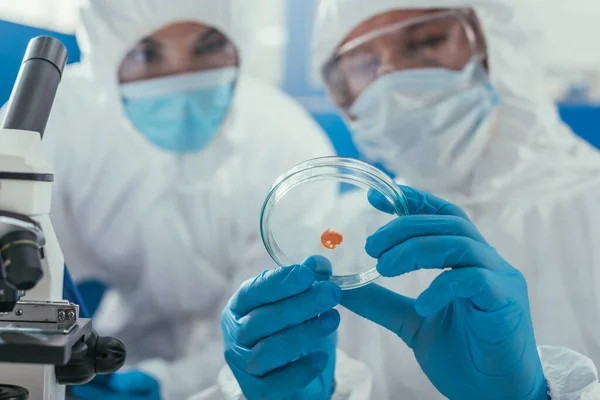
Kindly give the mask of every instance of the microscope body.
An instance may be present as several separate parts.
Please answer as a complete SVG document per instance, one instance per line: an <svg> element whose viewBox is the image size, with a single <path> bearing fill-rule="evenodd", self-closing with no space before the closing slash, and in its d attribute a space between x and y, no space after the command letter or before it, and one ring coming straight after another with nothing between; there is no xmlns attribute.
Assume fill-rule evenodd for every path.
<svg viewBox="0 0 600 400"><path fill-rule="evenodd" d="M43 234L44 242L40 249L44 255L41 259L41 271L43 275L33 288L27 291L21 300L43 303L62 302L64 265L63 256L49 218L52 188L52 171L45 161L40 133L31 131L3 129L0 132L0 238L22 229L33 228L24 223L18 225L18 216L28 217L37 223ZM65 399L65 385L59 385L56 378L54 365L0 363L0 381L27 388L31 399ZM8 325L14 325L16 321L8 321ZM28 319L27 315L22 314L24 320ZM36 335L35 331L31 329L31 335ZM17 304L14 309L19 309Z"/></svg>
<svg viewBox="0 0 600 400"><path fill-rule="evenodd" d="M42 266L42 279L36 283L32 289L27 290L26 300L58 301L62 299L64 267L64 259L51 223L49 215L51 206L52 188L54 178L50 167L45 158L40 135L36 132L10 129L0 129L0 238L18 227L11 228L11 224L3 223L2 214L6 212L30 218L38 224L44 236Z"/></svg>
<svg viewBox="0 0 600 400"><path fill-rule="evenodd" d="M87 383L97 374L109 374L119 369L125 363L125 349L121 342L113 338L99 336L92 328L92 320L79 318L79 306L63 299L64 260L49 216L54 176L44 154L42 139L66 61L67 55L64 45L51 37L40 37L30 40L17 79L0 125L0 400L65 400L67 386Z"/></svg>

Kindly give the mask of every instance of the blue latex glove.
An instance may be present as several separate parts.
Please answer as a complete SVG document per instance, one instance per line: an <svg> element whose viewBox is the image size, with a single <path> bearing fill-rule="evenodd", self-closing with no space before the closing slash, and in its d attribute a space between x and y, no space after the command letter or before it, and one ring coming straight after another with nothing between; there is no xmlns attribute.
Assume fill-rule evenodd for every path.
<svg viewBox="0 0 600 400"><path fill-rule="evenodd" d="M360 289L343 292L342 306L394 332L412 349L419 364L434 386L448 399L546 399L548 390L536 346L530 313L526 281L520 272L506 262L487 242L461 209L439 198L405 187L410 215L397 218L368 238L366 246L367 253L378 260L377 269L383 277L394 277L422 269L450 269L438 276L429 287L415 300L373 284ZM371 192L368 200L381 211L391 211L386 200Z"/></svg>
<svg viewBox="0 0 600 400"><path fill-rule="evenodd" d="M335 333L340 321L339 313L333 308L340 302L341 288L329 282L316 282L319 276L330 275L332 272L314 271L315 259L301 265L267 271L244 283L231 299L222 314L221 322L224 339L225 357L247 400L309 399L314 400L329 399L333 393L336 338Z"/></svg>
<svg viewBox="0 0 600 400"><path fill-rule="evenodd" d="M120 373L119 372L104 376L100 375L95 378L89 383L84 385L71 387L71 390L74 396L81 400L161 400L160 386L156 379L143 372L134 370Z"/></svg>

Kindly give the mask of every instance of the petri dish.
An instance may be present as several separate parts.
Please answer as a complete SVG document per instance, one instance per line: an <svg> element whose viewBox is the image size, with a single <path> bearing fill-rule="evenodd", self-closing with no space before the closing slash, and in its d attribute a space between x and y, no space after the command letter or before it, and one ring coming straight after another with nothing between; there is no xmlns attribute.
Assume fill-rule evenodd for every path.
<svg viewBox="0 0 600 400"><path fill-rule="evenodd" d="M384 225L399 216L408 214L406 201L401 189L392 178L382 171L364 162L355 159L339 157L320 157L303 162L289 169L274 182L263 204L260 220L260 229L263 242L267 251L276 264L281 267L300 264L310 256L325 256L331 263L332 275L326 278L346 290L362 287L380 277L375 267L377 262L365 252L366 239ZM389 213L378 210L369 203L367 195L371 189L382 195L382 200L387 202Z"/></svg>

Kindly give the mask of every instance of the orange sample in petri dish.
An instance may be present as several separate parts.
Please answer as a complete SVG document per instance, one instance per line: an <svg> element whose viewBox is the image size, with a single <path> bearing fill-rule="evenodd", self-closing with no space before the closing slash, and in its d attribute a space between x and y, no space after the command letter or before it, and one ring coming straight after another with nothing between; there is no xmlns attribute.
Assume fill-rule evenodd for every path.
<svg viewBox="0 0 600 400"><path fill-rule="evenodd" d="M330 249L334 249L340 245L343 241L343 237L340 233L327 229L321 236L321 242L324 247Z"/></svg>

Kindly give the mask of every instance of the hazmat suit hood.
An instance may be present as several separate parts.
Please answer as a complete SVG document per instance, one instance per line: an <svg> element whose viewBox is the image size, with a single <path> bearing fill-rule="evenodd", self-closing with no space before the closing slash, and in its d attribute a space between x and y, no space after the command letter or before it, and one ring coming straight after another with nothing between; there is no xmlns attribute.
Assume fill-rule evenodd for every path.
<svg viewBox="0 0 600 400"><path fill-rule="evenodd" d="M92 66L94 74L104 75L118 83L116 73L126 53L143 37L170 24L178 22L197 22L214 27L226 35L236 45L241 61L245 56L244 51L247 47L245 42L251 33L245 17L250 9L246 2L233 0L214 2L209 0L187 1L180 1L171 4L160 0L80 0L80 21L76 31L77 40L82 56L82 60Z"/></svg>
<svg viewBox="0 0 600 400"><path fill-rule="evenodd" d="M445 195L462 203L495 200L502 200L506 194L533 192L556 189L538 186L537 182L549 182L540 178L550 175L556 175L556 183L561 185L579 181L582 173L600 167L600 161L593 150L579 139L560 121L554 102L546 90L544 78L543 32L537 24L534 9L526 0L379 0L374 1L352 0L322 0L319 6L314 37L314 65L320 70L346 36L364 21L393 9L412 8L470 8L474 10L479 20L486 41L490 80L500 97L500 103L488 118L491 125L485 124L484 129L491 129L490 139L471 176L458 188L457 193L440 193L444 176L433 177L433 183L424 189ZM393 171L413 186L420 187L419 182L413 182L405 171Z"/></svg>
<svg viewBox="0 0 600 400"><path fill-rule="evenodd" d="M80 0L80 21L76 31L77 42L81 50L81 65L87 74L94 77L97 84L99 102L105 105L107 114L118 116L115 121L127 134L122 139L125 145L131 145L143 151L156 162L165 163L166 167L180 170L184 174L193 169L195 173L190 176L181 175L182 182L199 179L199 170L207 170L208 166L213 167L232 151L232 144L236 139L229 128L235 116L235 95L227 118L222 125L220 132L216 137L203 151L181 156L154 147L135 129L123 109L119 87L118 70L127 53L144 37L170 24L181 22L196 22L216 28L224 34L236 47L241 70L244 63L250 30L243 17L249 11L246 3L237 0L213 2L208 0L167 2L159 0Z"/></svg>

